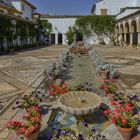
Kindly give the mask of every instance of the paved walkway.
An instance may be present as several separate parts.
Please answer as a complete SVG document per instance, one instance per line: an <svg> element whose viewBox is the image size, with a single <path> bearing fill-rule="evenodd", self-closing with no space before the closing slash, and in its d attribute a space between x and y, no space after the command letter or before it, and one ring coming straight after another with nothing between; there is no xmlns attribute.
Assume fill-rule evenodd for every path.
<svg viewBox="0 0 140 140"><path fill-rule="evenodd" d="M77 57L79 56L73 56L71 59L70 65L67 72L66 73L64 77L65 81L71 86L73 87L77 85L82 83L83 82L87 82L92 83L94 87L98 87L100 85L99 78L97 77L95 69L92 64L91 59L89 56L83 56Z"/></svg>
<svg viewBox="0 0 140 140"><path fill-rule="evenodd" d="M9 104L3 104L7 111L2 115L0 117L0 140L8 140L6 139L12 140L13 134L9 132L5 126L8 121L14 117L19 113L17 110L12 110L13 105L12 104L18 96L21 96L21 94L30 94L38 85L41 81L43 77L42 72L45 66L49 61L53 61L58 58L59 55L61 54L62 50L67 49L67 46L57 46L53 46L45 47L33 50L18 52L11 54L4 55L0 57L0 99L7 99ZM9 97L13 96L11 97L14 97L8 100Z"/></svg>
<svg viewBox="0 0 140 140"><path fill-rule="evenodd" d="M121 79L127 86L127 88L132 90L138 95L140 95L140 48L138 49L137 49L130 47L122 47L116 46L118 47L112 47L106 46L98 47L94 46L94 47L98 52L100 54L104 57L111 63L115 64L116 68L117 68L121 75Z"/></svg>

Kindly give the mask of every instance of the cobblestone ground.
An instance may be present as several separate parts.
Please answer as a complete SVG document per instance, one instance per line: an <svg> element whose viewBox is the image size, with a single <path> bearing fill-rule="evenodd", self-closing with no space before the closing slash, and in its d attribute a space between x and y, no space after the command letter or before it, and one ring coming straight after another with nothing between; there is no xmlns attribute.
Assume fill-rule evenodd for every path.
<svg viewBox="0 0 140 140"><path fill-rule="evenodd" d="M12 140L12 139L9 134L9 131L5 128L5 124L16 115L17 111L16 110L12 111L12 103L22 94L28 94L32 92L38 85L40 81L42 76L42 72L45 66L49 61L53 61L58 58L58 57L62 51L63 50L67 48L67 46L61 46L57 45L59 46L51 46L47 47L39 48L32 50L20 52L16 52L16 53L0 56L0 140L6 139ZM5 111L6 112L2 115L3 111Z"/></svg>
<svg viewBox="0 0 140 140"><path fill-rule="evenodd" d="M137 95L140 95L140 49L136 49L131 47L111 47L105 46L107 47L94 47L97 51L111 63L115 64L115 65L120 73L121 75L121 80L126 84L127 88L126 90L129 89L133 90Z"/></svg>
<svg viewBox="0 0 140 140"><path fill-rule="evenodd" d="M14 99L23 92L24 94L29 93L37 86L40 80L41 75L40 75L42 70L44 67L44 65L48 63L48 62L57 58L62 50L66 48L66 46L50 46L50 47L24 52L19 53L8 56L4 56L0 57L0 98L5 99L4 94L5 96L5 92L7 96L12 95L13 95L11 100ZM140 87L140 79L136 77L140 76L139 70L140 62L140 49L136 50L132 48L123 48L117 47L119 48L107 47L95 47L95 49L97 49L100 54L107 58L108 61L112 63L116 64L117 67L121 74L122 81L123 81L127 92L135 92L139 95ZM20 112L16 113L18 112L11 110L12 106L1 116L0 117L0 140L15 140L13 136L14 136L14 133L10 133L4 126L8 120L13 118L15 119L19 118L19 116ZM82 70L85 76L86 69L93 69L89 67L85 69L82 69L81 62L79 58L78 59L74 59L74 63L71 63L71 68L66 81L68 80L69 84L74 82L70 80L73 78L70 76L74 76L80 75L79 70ZM119 137L115 126L113 125L108 126L103 132L103 134L105 134L109 140L120 140L120 137ZM51 111L45 115L43 120L46 120L44 121L45 127L51 113ZM90 81L92 81L94 85L99 86L94 83L95 80L90 79ZM85 62L84 65L86 65L86 62L90 60L84 58ZM96 73L93 73L92 76L96 78ZM83 79L75 79L78 80L85 80ZM136 140L140 140L138 136L138 139L134 139Z"/></svg>

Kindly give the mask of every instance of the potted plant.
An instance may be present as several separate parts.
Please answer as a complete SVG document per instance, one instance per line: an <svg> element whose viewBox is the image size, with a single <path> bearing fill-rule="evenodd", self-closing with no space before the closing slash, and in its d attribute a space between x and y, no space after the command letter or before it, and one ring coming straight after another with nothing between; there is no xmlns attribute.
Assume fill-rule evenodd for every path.
<svg viewBox="0 0 140 140"><path fill-rule="evenodd" d="M108 117L111 121L114 125L115 124L122 138L122 140L129 140L131 139L131 135L133 131L134 127L135 127L139 124L138 123L137 119L131 118L133 117L133 113L132 109L131 104L127 103L125 104L121 104L115 101L113 101L112 100L111 105L113 105L114 109L112 110L109 109L104 111L104 114L108 116Z"/></svg>
<svg viewBox="0 0 140 140"><path fill-rule="evenodd" d="M48 91L50 95L54 95L57 96L62 95L68 92L69 90L68 86L65 82L63 85L54 85L50 86Z"/></svg>
<svg viewBox="0 0 140 140"><path fill-rule="evenodd" d="M99 71L99 73L102 79L107 79L108 72L106 70L102 69Z"/></svg>
<svg viewBox="0 0 140 140"><path fill-rule="evenodd" d="M109 99L112 100L114 95L116 92L118 88L115 80L111 80L105 79L107 80L104 80L103 84L98 88L102 89L105 93L107 97L108 96Z"/></svg>
<svg viewBox="0 0 140 140"><path fill-rule="evenodd" d="M101 133L97 131L93 128L91 128L89 127L87 122L78 122L75 124L77 124L76 126L77 130L74 130L70 128L60 128L56 130L55 131L53 135L54 136L49 136L49 138L47 139L56 140L107 140L107 138L103 135L101 135Z"/></svg>
<svg viewBox="0 0 140 140"><path fill-rule="evenodd" d="M35 98L34 96L28 95L24 95L24 96L20 98L20 99L16 101L16 106L12 108L14 109L19 108L21 108L27 110L34 106L37 107L38 107L39 103L40 103L41 99Z"/></svg>
<svg viewBox="0 0 140 140"><path fill-rule="evenodd" d="M18 121L11 121L7 123L7 128L11 130L14 130L17 134L21 138L29 140L37 140L38 134L41 127L41 122L42 118L40 113L38 107L32 107L29 109L28 110L26 115L23 115L23 120L22 122Z"/></svg>

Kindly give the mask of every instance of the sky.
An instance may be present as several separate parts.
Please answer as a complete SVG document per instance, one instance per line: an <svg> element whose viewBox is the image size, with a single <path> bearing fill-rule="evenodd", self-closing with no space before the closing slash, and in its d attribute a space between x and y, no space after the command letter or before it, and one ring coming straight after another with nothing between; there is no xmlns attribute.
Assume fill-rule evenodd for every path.
<svg viewBox="0 0 140 140"><path fill-rule="evenodd" d="M36 11L43 14L48 14L65 15L89 15L91 11L93 5L95 1L96 0L27 0L37 7L37 10Z"/></svg>

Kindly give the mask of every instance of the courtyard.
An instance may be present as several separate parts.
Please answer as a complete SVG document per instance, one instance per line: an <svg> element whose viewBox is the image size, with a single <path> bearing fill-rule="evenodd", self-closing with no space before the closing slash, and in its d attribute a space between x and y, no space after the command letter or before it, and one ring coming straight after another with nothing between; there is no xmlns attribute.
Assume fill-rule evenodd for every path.
<svg viewBox="0 0 140 140"><path fill-rule="evenodd" d="M12 109L16 106L15 102L19 99L25 95L33 95L37 100L41 95L42 101L38 104L42 109L43 113L42 124L38 138L39 140L43 140L49 139L50 134L55 134L54 130L62 128L66 131L64 128L69 128L74 130L77 134L82 121L88 123L89 129L96 131L93 137L102 140L121 140L120 136L114 124L113 124L104 116L103 111L108 108L110 99L104 95L106 94L98 87L102 84L103 80L96 68L96 64L93 64L90 53L89 55L85 54L69 54L65 70L61 72L60 76L59 76L53 80L53 84L60 85L66 84L70 87L72 91L75 90L76 86L81 88L77 91L85 91L95 93L101 98L103 104L98 110L87 116L83 116L82 119L64 111L59 105L57 100L59 96L50 96L48 92L49 86L51 85L44 74L45 67L49 67L49 62L53 63L58 60L61 55L63 51L68 51L70 47L61 45L54 45L49 47L37 48L32 50L17 52L6 55L0 56L0 96L1 100L0 107L0 140L19 140L19 138L14 131L11 131L6 128L6 124L11 120L21 120L22 116L26 111L22 109ZM139 71L140 61L140 55L139 57L140 50L130 47L99 46L97 45L95 46L91 46L91 51L92 49L96 50L99 55L106 59L107 63L114 64L120 75L120 79L117 79L117 84L119 91L132 96L137 95L140 99L140 75ZM139 140L139 133L140 129L138 124L137 130L133 135L133 140ZM90 132L86 128L82 128L81 132L85 131ZM74 134L67 130L73 137L74 139ZM78 119L80 123L76 125ZM138 101L137 105L140 106ZM138 114L134 115L138 117Z"/></svg>

